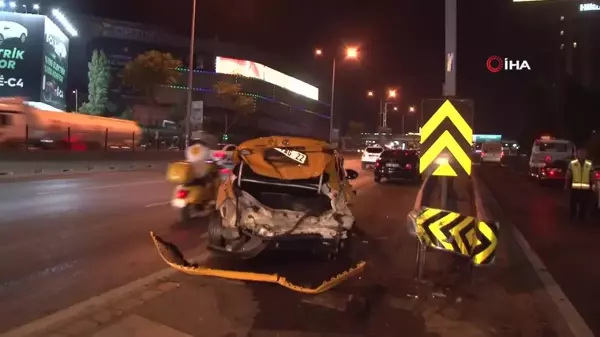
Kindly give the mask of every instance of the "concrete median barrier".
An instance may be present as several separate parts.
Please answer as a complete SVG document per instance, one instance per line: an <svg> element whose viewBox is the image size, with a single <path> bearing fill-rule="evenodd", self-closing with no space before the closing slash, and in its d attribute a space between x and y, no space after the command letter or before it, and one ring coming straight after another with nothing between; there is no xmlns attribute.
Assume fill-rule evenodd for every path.
<svg viewBox="0 0 600 337"><path fill-rule="evenodd" d="M165 169L168 163L185 158L182 152L78 152L40 151L36 152L0 152L0 177L24 176L48 174L95 172L153 169Z"/></svg>
<svg viewBox="0 0 600 337"><path fill-rule="evenodd" d="M171 162L184 159L184 153L176 151L139 151L135 152L125 151L91 152L63 151L33 151L29 152L3 151L0 155L0 177L24 176L48 174L76 173L91 172L158 169L165 169L167 164ZM360 158L360 154L355 152L343 152L345 160L354 160Z"/></svg>

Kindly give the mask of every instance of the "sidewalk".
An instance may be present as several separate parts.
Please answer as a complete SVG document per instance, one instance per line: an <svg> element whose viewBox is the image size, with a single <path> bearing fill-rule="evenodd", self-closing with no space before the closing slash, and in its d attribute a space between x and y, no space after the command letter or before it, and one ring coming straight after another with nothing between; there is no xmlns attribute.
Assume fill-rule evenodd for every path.
<svg viewBox="0 0 600 337"><path fill-rule="evenodd" d="M457 283L465 280L463 270L453 269L455 256L442 253L429 254L426 276L435 286L415 292L414 265L416 242L406 229L406 213L413 207L414 197L398 194L394 185L376 185L361 191L361 195L379 205L378 212L367 212L370 204L356 205L370 216L361 222L361 232L355 246L356 254L367 261L367 268L361 277L351 280L322 295L304 295L270 284L249 283L191 276L173 273L134 291L119 299L80 313L77 317L69 318L31 336L154 337L182 337L186 336L219 337L350 337L366 336L389 337L405 336L409 337L550 336L569 336L553 325L561 320L551 309L553 305L544 294L544 290L519 248L510 237L502 235L495 265L474 271L469 282ZM472 196L463 184L454 184L456 199L463 209L474 207Z"/></svg>

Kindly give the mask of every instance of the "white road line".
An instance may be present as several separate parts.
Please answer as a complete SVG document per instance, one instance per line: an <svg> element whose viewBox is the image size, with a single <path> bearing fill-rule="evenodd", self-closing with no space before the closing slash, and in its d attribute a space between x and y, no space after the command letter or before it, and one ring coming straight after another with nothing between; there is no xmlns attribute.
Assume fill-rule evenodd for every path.
<svg viewBox="0 0 600 337"><path fill-rule="evenodd" d="M168 201L164 201L166 202L159 202L148 204L143 207L147 208L156 207L168 205L172 202Z"/></svg>
<svg viewBox="0 0 600 337"><path fill-rule="evenodd" d="M522 249L537 275L544 285L545 290L550 296L568 325L571 331L575 337L594 337L594 334L560 287L539 257L533 250L521 232L513 225L513 233L519 245Z"/></svg>
<svg viewBox="0 0 600 337"><path fill-rule="evenodd" d="M138 291L147 285L160 279L169 277L179 272L172 268L166 268L150 275L106 292L49 315L33 321L2 334L3 337L25 337L37 333L41 333L45 330L59 323L68 321L78 316L85 310L92 308L101 306L116 301L129 294ZM189 260L201 263L209 257L210 253L206 252L196 257ZM148 204L146 207L154 207L154 205L165 204L170 202ZM207 237L207 232L200 236L201 241ZM364 188L364 183L356 189Z"/></svg>
<svg viewBox="0 0 600 337"><path fill-rule="evenodd" d="M67 321L76 317L85 310L99 307L118 300L131 293L136 292L148 285L161 279L180 273L176 270L170 267L161 270L143 278L138 279L132 282L81 302L69 307L21 326L2 334L3 337L24 337L38 333L42 333L47 329L57 324ZM200 263L205 261L209 256L210 252L205 252L200 255L189 260ZM200 236L200 240L204 239L207 235L206 233Z"/></svg>
<svg viewBox="0 0 600 337"><path fill-rule="evenodd" d="M160 183L165 183L167 180L155 180L151 181L136 182L117 184L97 186L88 187L73 189L62 189L53 191L43 192L37 192L36 195L43 195L58 194L73 191L80 191L97 190L113 188L133 186L140 185L144 185Z"/></svg>
<svg viewBox="0 0 600 337"><path fill-rule="evenodd" d="M533 250L523 235L514 224L511 224L513 234L518 243L536 274L543 284L546 291L556 306L559 312L563 317L572 333L576 337L594 337L595 335L567 297L539 257ZM482 218L489 219L489 215L486 211L479 190L482 185L479 181L479 177L474 177L473 181L475 185L475 193L477 212L477 217ZM494 197L489 190L486 194L494 204L499 205ZM481 206L482 210L478 210Z"/></svg>

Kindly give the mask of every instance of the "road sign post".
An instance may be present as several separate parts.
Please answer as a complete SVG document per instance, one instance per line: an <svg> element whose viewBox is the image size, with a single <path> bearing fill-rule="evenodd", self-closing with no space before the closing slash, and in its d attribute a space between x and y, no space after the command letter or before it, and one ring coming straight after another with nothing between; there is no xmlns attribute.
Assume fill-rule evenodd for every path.
<svg viewBox="0 0 600 337"><path fill-rule="evenodd" d="M467 120L472 120L472 102L468 100L446 98L444 99L429 99L422 102L424 116L431 116L423 126L420 133L421 154L419 168L421 174L439 177L441 185L441 208L447 208L449 178L461 176L471 176L471 147L473 134L472 129Z"/></svg>

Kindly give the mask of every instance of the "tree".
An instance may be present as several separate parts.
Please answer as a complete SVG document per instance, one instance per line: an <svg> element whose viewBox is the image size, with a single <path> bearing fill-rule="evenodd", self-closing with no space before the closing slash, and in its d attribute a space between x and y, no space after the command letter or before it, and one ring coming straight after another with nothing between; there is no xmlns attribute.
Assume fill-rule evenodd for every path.
<svg viewBox="0 0 600 337"><path fill-rule="evenodd" d="M128 63L122 73L122 84L142 93L149 102L154 102L155 98L154 94L156 86L171 85L176 83L180 74L177 70L181 66L181 62L173 58L171 54L167 53L163 53L155 50L151 50L139 55L132 61Z"/></svg>
<svg viewBox="0 0 600 337"><path fill-rule="evenodd" d="M94 50L92 55L91 62L88 63L88 101L82 104L79 111L90 114L99 115L105 113L108 105L108 92L110 80L110 68L108 60L104 52L102 51Z"/></svg>
<svg viewBox="0 0 600 337"><path fill-rule="evenodd" d="M229 123L227 111L226 111L224 133L227 133L230 128L238 121L240 117L245 117L254 112L254 101L252 97L243 95L241 86L239 83L235 83L224 81L219 81L213 85L213 88L219 98L225 102L235 113L233 120Z"/></svg>
<svg viewBox="0 0 600 337"><path fill-rule="evenodd" d="M132 120L133 118L133 112L131 108L132 107L127 106L124 111L123 111L119 117L119 118L123 119Z"/></svg>

